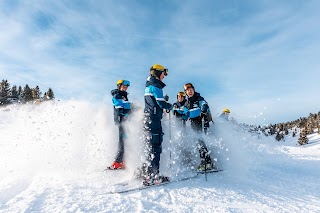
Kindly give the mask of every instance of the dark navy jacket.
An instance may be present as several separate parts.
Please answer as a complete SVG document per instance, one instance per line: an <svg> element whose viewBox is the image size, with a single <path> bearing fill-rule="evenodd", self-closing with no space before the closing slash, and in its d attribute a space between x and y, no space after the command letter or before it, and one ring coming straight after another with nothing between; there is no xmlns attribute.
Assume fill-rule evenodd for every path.
<svg viewBox="0 0 320 213"><path fill-rule="evenodd" d="M187 115L191 120L193 119L197 119L201 118L201 112L205 113L210 112L209 109L209 107L207 103L201 95L200 97L200 93L195 92L193 97L189 98L185 104L185 108L184 109L185 115Z"/></svg>
<svg viewBox="0 0 320 213"><path fill-rule="evenodd" d="M114 119L115 123L119 123L125 119L129 114L131 110L131 106L127 96L129 94L125 91L120 91L119 89L115 89L111 91L111 95L113 96L112 100L114 108Z"/></svg>
<svg viewBox="0 0 320 213"><path fill-rule="evenodd" d="M144 95L145 103L145 107L144 112L148 114L149 114L150 118L153 119L162 119L163 109L169 109L171 108L171 104L167 103L164 98L163 94L163 90L162 90L166 85L161 81L152 76L149 76L146 82L146 86Z"/></svg>

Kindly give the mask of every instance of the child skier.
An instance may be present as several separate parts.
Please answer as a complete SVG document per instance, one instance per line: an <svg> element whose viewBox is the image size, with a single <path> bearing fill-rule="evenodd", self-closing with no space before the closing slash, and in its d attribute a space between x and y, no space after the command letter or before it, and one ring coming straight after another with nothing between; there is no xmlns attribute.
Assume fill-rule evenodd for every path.
<svg viewBox="0 0 320 213"><path fill-rule="evenodd" d="M209 127L209 122L212 121L212 120L209 107L207 103L201 95L200 97L200 93L195 92L194 86L190 83L188 83L184 85L184 89L188 97L188 99L185 104L185 113L189 118L191 122L191 126L194 131L198 133L202 133L202 130L204 125L204 130L205 134L206 132ZM208 152L208 150L203 139L199 139L198 141L198 145L200 156L201 162L199 166L198 165L198 170L209 170L213 169L213 166L211 158ZM202 119L204 119L204 124L203 126L202 124Z"/></svg>
<svg viewBox="0 0 320 213"><path fill-rule="evenodd" d="M112 90L111 93L113 97L112 100L114 108L114 121L117 126L118 126L119 132L118 151L115 159L113 163L108 169L123 169L125 168L124 157L124 149L125 131L123 126L123 122L127 119L131 111L131 108L130 103L127 96L128 96L127 90L131 83L127 80L122 80L122 79L117 81L117 89Z"/></svg>
<svg viewBox="0 0 320 213"><path fill-rule="evenodd" d="M177 103L176 101L173 105L173 115L175 115L178 120L181 120L183 125L185 125L185 119L182 119L185 117L184 110L184 105L186 101L186 94L183 92L178 92L177 95Z"/></svg>

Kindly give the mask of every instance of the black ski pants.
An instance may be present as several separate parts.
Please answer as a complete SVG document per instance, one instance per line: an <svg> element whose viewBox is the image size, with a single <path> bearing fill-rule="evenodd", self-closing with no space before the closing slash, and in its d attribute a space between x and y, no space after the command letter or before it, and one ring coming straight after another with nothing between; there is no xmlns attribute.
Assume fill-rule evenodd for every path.
<svg viewBox="0 0 320 213"><path fill-rule="evenodd" d="M125 133L124 128L122 122L118 124L119 134L118 147L118 151L116 156L115 161L116 162L120 163L123 162L124 154L124 141L126 136Z"/></svg>
<svg viewBox="0 0 320 213"><path fill-rule="evenodd" d="M144 135L146 162L146 167L147 171L145 171L147 176L153 176L159 174L160 162L160 156L162 152L163 133L162 130L161 119L157 118L151 118L148 113L145 115L144 126Z"/></svg>
<svg viewBox="0 0 320 213"><path fill-rule="evenodd" d="M201 138L199 138L198 141L198 148L200 156L201 161L205 161L205 163L212 163L210 155L208 154L208 150L206 145L203 139ZM202 133L203 126L202 123L202 119L201 117L197 117L199 118L190 119L191 123L191 127L194 131L198 133Z"/></svg>

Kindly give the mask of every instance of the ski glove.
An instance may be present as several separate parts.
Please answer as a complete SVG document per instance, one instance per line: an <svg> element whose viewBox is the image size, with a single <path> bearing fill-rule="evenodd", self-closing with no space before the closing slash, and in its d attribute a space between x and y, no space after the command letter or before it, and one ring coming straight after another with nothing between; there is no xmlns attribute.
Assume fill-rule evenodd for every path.
<svg viewBox="0 0 320 213"><path fill-rule="evenodd" d="M167 107L166 112L169 113L172 109L173 108L172 104L168 103L166 104L168 104Z"/></svg>
<svg viewBox="0 0 320 213"><path fill-rule="evenodd" d="M165 95L164 98L165 101L169 101L169 96L167 95Z"/></svg>

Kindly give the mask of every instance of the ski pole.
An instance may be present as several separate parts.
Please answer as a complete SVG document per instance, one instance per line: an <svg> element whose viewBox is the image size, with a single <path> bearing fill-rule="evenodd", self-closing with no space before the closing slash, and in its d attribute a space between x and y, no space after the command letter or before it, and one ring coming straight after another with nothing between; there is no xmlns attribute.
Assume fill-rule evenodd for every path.
<svg viewBox="0 0 320 213"><path fill-rule="evenodd" d="M171 116L170 109L166 109L166 111L169 115L169 156L170 162L169 166L171 170L172 165L170 164L172 164L171 151ZM164 97L165 101L168 102L169 100L169 96L166 94Z"/></svg>
<svg viewBox="0 0 320 213"><path fill-rule="evenodd" d="M205 159L205 181L207 181L207 169L206 156Z"/></svg>
<svg viewBox="0 0 320 213"><path fill-rule="evenodd" d="M169 152L170 164L170 170L172 166L171 163L172 165L171 152L171 141L172 143L171 136L171 114L169 110L169 150L170 148Z"/></svg>

